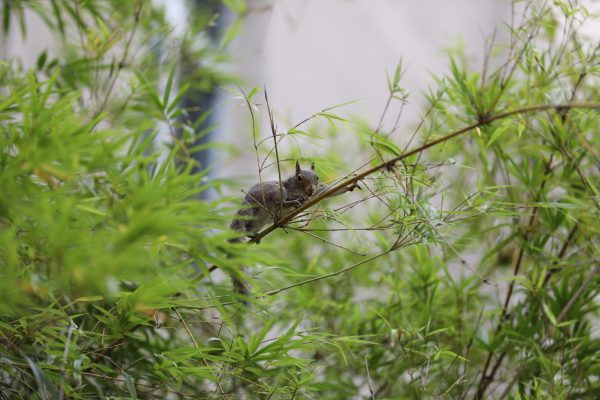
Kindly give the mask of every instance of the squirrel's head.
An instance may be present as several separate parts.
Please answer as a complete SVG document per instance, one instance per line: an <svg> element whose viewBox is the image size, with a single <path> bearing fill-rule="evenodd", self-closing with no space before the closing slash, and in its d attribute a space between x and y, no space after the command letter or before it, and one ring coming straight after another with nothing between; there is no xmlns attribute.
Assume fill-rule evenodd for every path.
<svg viewBox="0 0 600 400"><path fill-rule="evenodd" d="M316 192L319 181L319 178L315 172L315 164L313 163L310 170L302 170L298 161L296 161L296 178L302 187L305 193L311 196Z"/></svg>

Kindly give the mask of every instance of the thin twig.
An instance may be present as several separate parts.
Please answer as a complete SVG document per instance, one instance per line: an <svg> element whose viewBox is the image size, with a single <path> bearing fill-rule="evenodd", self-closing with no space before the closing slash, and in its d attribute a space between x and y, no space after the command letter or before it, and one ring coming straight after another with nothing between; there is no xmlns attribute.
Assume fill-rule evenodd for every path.
<svg viewBox="0 0 600 400"><path fill-rule="evenodd" d="M368 364L367 358L365 353L363 356L364 358L367 375L367 379L369 391L371 395L371 399L374 400L375 400L375 395L373 387Z"/></svg>
<svg viewBox="0 0 600 400"><path fill-rule="evenodd" d="M334 246L354 254L362 257L366 256L366 254L360 253L353 250L340 245L330 241L324 238L305 230L301 230L292 228L290 229L302 231L301 232L317 239L323 242Z"/></svg>
<svg viewBox="0 0 600 400"><path fill-rule="evenodd" d="M262 178L260 160L258 150L260 143L257 144L256 120L254 113L253 107L247 94L242 90L244 89L239 88L245 100L250 114L252 126L252 130L253 142L255 150L256 159L259 179L259 183L262 183Z"/></svg>
<svg viewBox="0 0 600 400"><path fill-rule="evenodd" d="M297 287L301 286L321 280L340 275L352 270L364 264L380 257L389 253L395 249L390 249L375 255L367 259L361 261L350 266L337 271L332 273L322 275L305 280L297 283L264 293L261 297L266 296L272 296L287 290Z"/></svg>
<svg viewBox="0 0 600 400"><path fill-rule="evenodd" d="M264 95L267 109L269 117L270 126L273 138L274 143L274 147L276 158L276 162L278 174L278 179L280 192L280 196L279 209L277 214L279 217L282 213L283 204L285 200L283 193L284 188L282 180L280 164L278 149L277 134L276 132L277 130L274 119L269 102L266 87L264 89Z"/></svg>
<svg viewBox="0 0 600 400"><path fill-rule="evenodd" d="M110 83L106 93L103 101L100 106L93 114L91 120L93 120L103 112L107 105L117 80L119 74L122 69L126 64L127 58L133 39L141 18L140 18L144 3L142 0L138 0L135 4L134 19L134 24L124 48L124 50L121 59L117 65L117 69L113 78Z"/></svg>

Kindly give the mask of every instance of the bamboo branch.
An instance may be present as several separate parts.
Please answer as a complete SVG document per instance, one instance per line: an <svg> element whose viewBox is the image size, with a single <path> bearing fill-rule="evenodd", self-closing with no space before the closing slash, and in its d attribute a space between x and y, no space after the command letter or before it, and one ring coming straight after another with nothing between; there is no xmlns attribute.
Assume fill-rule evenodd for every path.
<svg viewBox="0 0 600 400"><path fill-rule="evenodd" d="M589 109L600 110L600 103L567 103L563 104L552 104L534 105L508 111L494 115L485 117L479 121L462 128L454 131L438 139L428 142L423 145L411 150L342 181L337 184L333 185L328 189L309 199L289 214L279 220L253 237L248 243L259 243L262 238L291 221L297 215L326 198L331 196L338 191L351 185L355 184L366 177L382 170L390 169L397 163L411 156L466 133L479 127L487 125L495 121L515 115L539 112L553 109L559 111L569 109Z"/></svg>

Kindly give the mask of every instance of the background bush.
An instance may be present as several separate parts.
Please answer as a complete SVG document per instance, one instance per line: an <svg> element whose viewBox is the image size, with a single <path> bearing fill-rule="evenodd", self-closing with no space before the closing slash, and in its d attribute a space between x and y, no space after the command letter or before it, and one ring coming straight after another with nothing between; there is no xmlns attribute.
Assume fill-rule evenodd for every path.
<svg viewBox="0 0 600 400"><path fill-rule="evenodd" d="M0 219L0 397L7 398L436 398L599 398L600 342L597 337L599 250L599 168L600 48L597 38L586 38L578 29L595 16L571 2L527 2L518 21L511 26L512 42L490 49L485 71L472 70L459 50L452 51L449 73L437 79L411 143L402 143L390 132L336 115L337 108L321 111L302 124L262 133L249 121L248 134L254 134L259 165L290 172L294 160L316 161L319 174L338 188L357 182L363 189L328 201L310 201L262 235L261 245L229 244L227 226L239 202L222 194L223 182L211 178L197 154L220 144L205 138L210 110L189 100L188 93L211 93L215 86L236 81L223 72L224 47L235 34L247 10L244 2L223 2L240 18L216 46L205 40L215 21L214 6L197 10L194 26L183 41L173 38L162 13L146 1L5 1L3 31L16 22L26 32L23 14L28 9L40 15L61 44L58 55L40 54L36 69L22 69L19 59L1 61ZM401 85L402 65L389 78L389 113L408 98ZM252 118L270 114L264 92L255 88L245 95ZM243 299L233 291L227 273L252 281L252 296ZM345 165L336 150L351 143L357 152L355 165ZM319 145L311 153L284 149L290 139ZM273 139L283 149L276 160Z"/></svg>

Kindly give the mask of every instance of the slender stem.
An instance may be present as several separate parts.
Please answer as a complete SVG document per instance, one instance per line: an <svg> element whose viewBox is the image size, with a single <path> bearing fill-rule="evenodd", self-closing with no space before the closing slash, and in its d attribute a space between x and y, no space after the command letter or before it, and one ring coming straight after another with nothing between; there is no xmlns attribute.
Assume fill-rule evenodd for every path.
<svg viewBox="0 0 600 400"><path fill-rule="evenodd" d="M263 297L264 296L272 296L284 291L300 286L321 280L340 275L351 270L356 268L364 264L389 253L395 249L390 249L375 255L367 259L361 261L350 266L337 271L332 273L322 275L315 277L284 287L264 293Z"/></svg>
<svg viewBox="0 0 600 400"><path fill-rule="evenodd" d="M268 111L270 126L274 143L274 147L276 158L276 162L278 174L279 187L280 191L280 197L279 208L277 213L277 217L281 216L284 201L287 200L284 198L283 191L284 189L282 180L279 155L278 150L277 134L276 132L277 130L274 119L269 102L266 88L265 86L264 93L267 110ZM264 194L263 197L264 200Z"/></svg>
<svg viewBox="0 0 600 400"><path fill-rule="evenodd" d="M116 69L115 75L111 81L102 103L98 109L94 113L91 119L92 121L103 112L107 105L121 70L126 64L126 62L133 39L140 22L140 18L144 3L143 1L138 0L135 4L134 20L134 24L127 41L121 58L117 66L117 71Z"/></svg>
<svg viewBox="0 0 600 400"><path fill-rule="evenodd" d="M365 353L363 356L364 358L367 376L367 378L368 386L371 397L372 400L375 400L375 393L373 388L372 381L370 374L367 357Z"/></svg>

